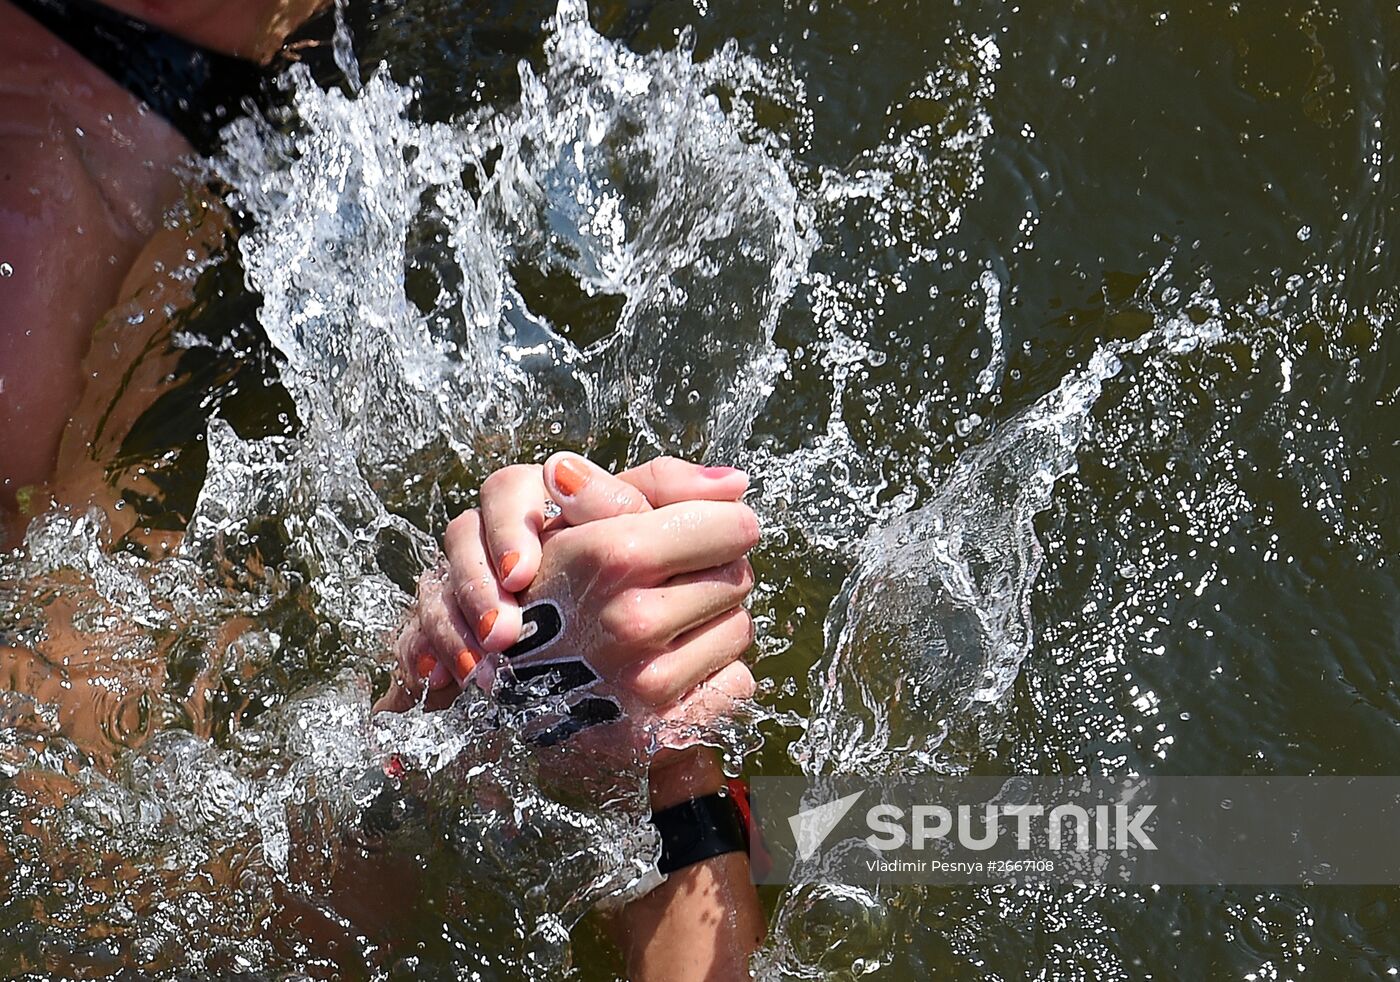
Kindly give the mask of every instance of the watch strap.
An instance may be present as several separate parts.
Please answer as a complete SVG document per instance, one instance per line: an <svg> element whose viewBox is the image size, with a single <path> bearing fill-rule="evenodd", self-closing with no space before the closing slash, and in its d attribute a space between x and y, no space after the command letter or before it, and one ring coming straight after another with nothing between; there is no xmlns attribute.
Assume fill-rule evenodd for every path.
<svg viewBox="0 0 1400 982"><path fill-rule="evenodd" d="M727 790L686 801L654 813L652 821L660 834L662 850L657 869L664 875L716 856L734 852L748 851L747 823L732 793Z"/></svg>

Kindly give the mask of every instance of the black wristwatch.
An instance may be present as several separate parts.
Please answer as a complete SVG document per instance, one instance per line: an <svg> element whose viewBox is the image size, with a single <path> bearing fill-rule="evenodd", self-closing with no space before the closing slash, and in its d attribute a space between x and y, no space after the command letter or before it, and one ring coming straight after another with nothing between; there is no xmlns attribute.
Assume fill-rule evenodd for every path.
<svg viewBox="0 0 1400 982"><path fill-rule="evenodd" d="M713 857L733 852L749 851L749 827L746 789L742 782L731 781L725 790L674 805L653 814L652 821L660 833L662 852L657 868L663 876Z"/></svg>

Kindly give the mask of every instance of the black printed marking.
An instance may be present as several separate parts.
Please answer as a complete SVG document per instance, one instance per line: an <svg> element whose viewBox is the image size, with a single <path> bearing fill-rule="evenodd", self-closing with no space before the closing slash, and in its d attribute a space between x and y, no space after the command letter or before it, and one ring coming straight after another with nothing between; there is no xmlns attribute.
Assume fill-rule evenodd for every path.
<svg viewBox="0 0 1400 982"><path fill-rule="evenodd" d="M586 692L603 680L598 672L582 657L555 658L530 662L526 656L537 656L558 641L564 630L564 618L557 604L545 599L523 609L521 639L504 653L504 670L498 677L494 692L499 703L516 708L551 699L574 698L565 717L529 738L533 744L548 747L563 742L588 727L617 721L624 716L620 704L615 698ZM524 658L526 664L514 664Z"/></svg>
<svg viewBox="0 0 1400 982"><path fill-rule="evenodd" d="M519 667L510 666L510 682L496 692L498 700L512 706L522 706L532 699L557 697L595 684L600 678L587 663L579 658L535 663ZM545 679L545 685L531 685L535 680Z"/></svg>
<svg viewBox="0 0 1400 982"><path fill-rule="evenodd" d="M559 608L554 602L546 600L529 605L522 612L522 631L521 640L506 650L503 655L509 659L516 659L545 648L557 640L562 633L564 624L562 614Z"/></svg>
<svg viewBox="0 0 1400 982"><path fill-rule="evenodd" d="M617 701L609 697L590 696L571 706L568 718L533 737L532 742L539 746L553 746L566 740L588 727L616 721L622 717L622 711Z"/></svg>

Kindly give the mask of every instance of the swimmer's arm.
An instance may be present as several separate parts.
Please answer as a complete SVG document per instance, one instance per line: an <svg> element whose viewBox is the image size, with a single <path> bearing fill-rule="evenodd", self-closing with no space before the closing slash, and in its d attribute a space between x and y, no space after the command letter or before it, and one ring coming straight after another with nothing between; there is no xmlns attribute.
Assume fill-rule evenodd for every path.
<svg viewBox="0 0 1400 982"><path fill-rule="evenodd" d="M104 4L204 47L263 63L273 56L289 36L316 12L327 5L331 0L163 0L101 0Z"/></svg>
<svg viewBox="0 0 1400 982"><path fill-rule="evenodd" d="M625 956L630 982L726 982L749 979L748 960L764 936L765 922L750 875L748 856L741 851L718 856L673 872L661 886L621 910L614 924L614 935ZM712 751L698 751L691 761L674 764L653 776L652 807L656 810L720 790L725 778Z"/></svg>

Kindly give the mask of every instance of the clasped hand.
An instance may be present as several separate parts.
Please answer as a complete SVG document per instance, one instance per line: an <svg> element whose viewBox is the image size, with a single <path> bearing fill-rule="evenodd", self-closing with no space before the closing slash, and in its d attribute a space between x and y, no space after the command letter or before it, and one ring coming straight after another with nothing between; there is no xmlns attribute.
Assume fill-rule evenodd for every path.
<svg viewBox="0 0 1400 982"><path fill-rule="evenodd" d="M574 454L561 453L541 465L516 465L494 472L481 487L480 507L460 514L446 530L443 564L421 577L414 613L395 645L397 669L393 687L376 708L402 711L424 700L429 710L450 704L465 685L477 685L501 698L527 663L581 663L620 712L617 722L593 721L615 743L619 726L635 748L662 749L653 759L653 774L681 760L690 760L688 785L716 783L714 762L674 752L753 693L755 680L741 658L753 641L753 622L742 604L755 582L746 555L759 539L758 518L739 499L747 488L747 476L732 468L708 468L664 457L615 476ZM515 658L500 656L521 638L522 610L546 600L558 611L558 634L547 645ZM577 725L548 731L555 738L575 734ZM547 500L558 505L558 515L546 518Z"/></svg>

